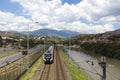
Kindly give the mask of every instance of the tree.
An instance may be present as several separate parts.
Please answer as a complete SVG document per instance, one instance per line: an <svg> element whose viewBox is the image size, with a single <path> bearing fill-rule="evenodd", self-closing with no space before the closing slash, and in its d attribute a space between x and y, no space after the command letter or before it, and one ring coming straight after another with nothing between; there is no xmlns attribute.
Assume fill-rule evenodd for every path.
<svg viewBox="0 0 120 80"><path fill-rule="evenodd" d="M0 47L2 47L2 37L0 35Z"/></svg>

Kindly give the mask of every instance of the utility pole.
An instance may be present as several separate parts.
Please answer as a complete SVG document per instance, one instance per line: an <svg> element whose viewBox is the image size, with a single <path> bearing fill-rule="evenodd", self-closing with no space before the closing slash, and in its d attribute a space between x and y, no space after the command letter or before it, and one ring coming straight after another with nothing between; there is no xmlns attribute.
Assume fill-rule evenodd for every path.
<svg viewBox="0 0 120 80"><path fill-rule="evenodd" d="M99 62L99 64L102 68L102 73L101 80L106 80L106 57L101 57L101 62Z"/></svg>

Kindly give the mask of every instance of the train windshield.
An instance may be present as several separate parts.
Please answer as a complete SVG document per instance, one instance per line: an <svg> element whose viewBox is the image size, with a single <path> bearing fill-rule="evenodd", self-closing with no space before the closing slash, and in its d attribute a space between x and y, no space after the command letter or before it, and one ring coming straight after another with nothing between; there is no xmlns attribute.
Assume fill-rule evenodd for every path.
<svg viewBox="0 0 120 80"><path fill-rule="evenodd" d="M45 54L45 57L46 59L51 58L51 54Z"/></svg>

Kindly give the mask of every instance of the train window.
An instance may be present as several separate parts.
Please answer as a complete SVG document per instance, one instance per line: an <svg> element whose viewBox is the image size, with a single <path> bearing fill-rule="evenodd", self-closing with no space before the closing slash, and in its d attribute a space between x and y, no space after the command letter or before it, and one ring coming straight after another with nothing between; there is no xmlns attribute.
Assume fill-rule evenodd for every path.
<svg viewBox="0 0 120 80"><path fill-rule="evenodd" d="M45 54L45 58L51 58L51 54Z"/></svg>

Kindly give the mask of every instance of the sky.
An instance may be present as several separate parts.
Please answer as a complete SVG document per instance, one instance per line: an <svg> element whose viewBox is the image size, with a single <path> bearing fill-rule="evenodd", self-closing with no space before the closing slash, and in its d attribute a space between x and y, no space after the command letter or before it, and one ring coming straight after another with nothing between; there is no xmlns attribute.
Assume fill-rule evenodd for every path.
<svg viewBox="0 0 120 80"><path fill-rule="evenodd" d="M120 29L120 4L119 6L120 0L78 0L0 0L0 31L32 31L44 28L59 30L67 30L79 32L84 34L85 33L102 33L107 31L111 31L116 29Z"/></svg>

